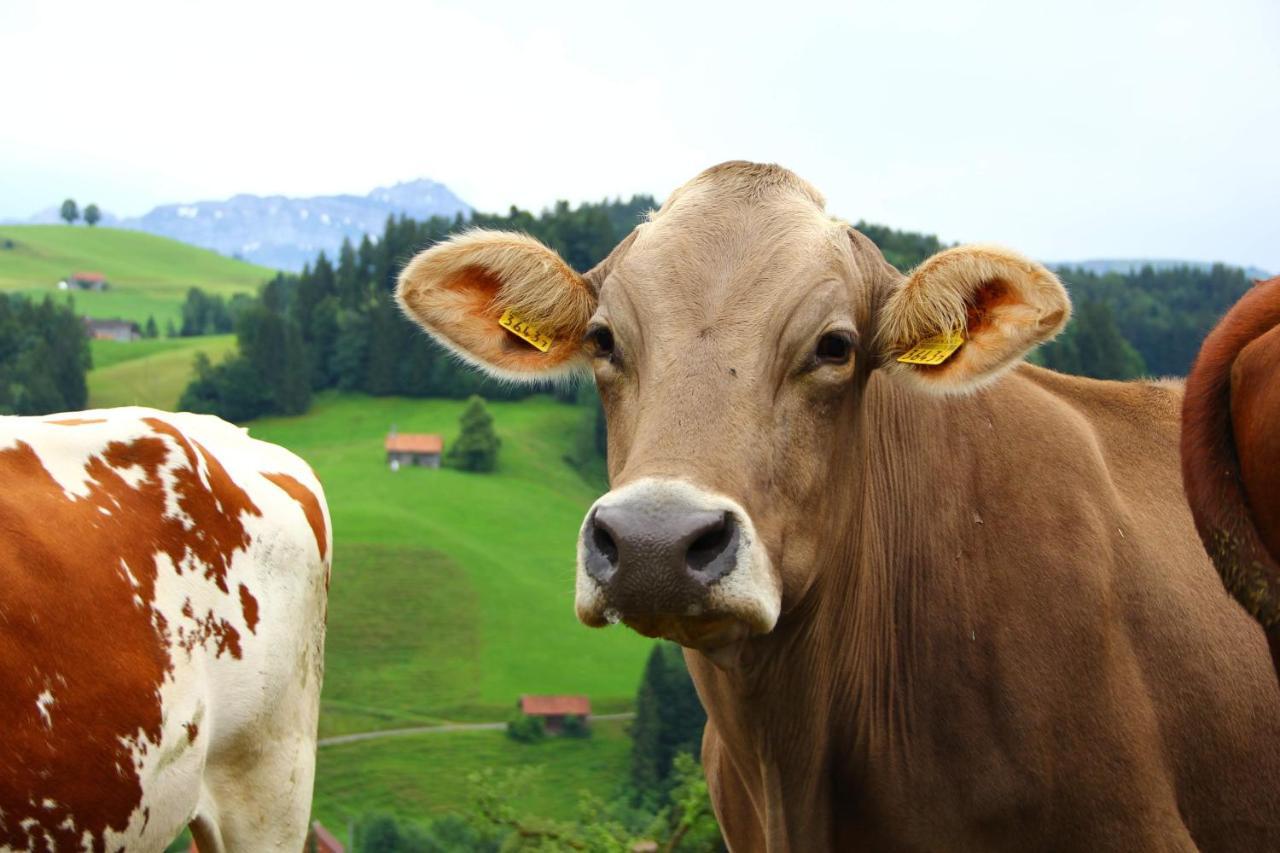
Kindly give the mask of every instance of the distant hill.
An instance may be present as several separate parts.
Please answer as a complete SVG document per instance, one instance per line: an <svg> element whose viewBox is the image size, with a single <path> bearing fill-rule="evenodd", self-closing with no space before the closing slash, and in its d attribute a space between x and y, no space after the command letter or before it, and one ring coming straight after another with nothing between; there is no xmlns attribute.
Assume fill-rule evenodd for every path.
<svg viewBox="0 0 1280 853"><path fill-rule="evenodd" d="M168 320L177 321L188 289L194 287L225 297L235 293L253 293L276 272L161 236L113 228L62 225L0 225L0 292L20 292L36 296L52 293L60 298L73 298L79 312L95 317L131 319L141 324L154 315L162 330ZM58 291L56 284L74 272L102 272L110 286L105 292Z"/></svg>
<svg viewBox="0 0 1280 853"><path fill-rule="evenodd" d="M161 206L136 219L122 220L121 226L166 236L256 263L296 272L323 250L332 259L345 237L358 244L365 234L376 236L382 233L388 215L406 215L417 220L440 216L452 219L459 213L467 216L472 209L443 184L424 179L378 188L364 196L343 195L296 198L240 194L224 201L205 201Z"/></svg>
<svg viewBox="0 0 1280 853"><path fill-rule="evenodd" d="M1209 270L1215 262L1168 259L1140 259L1095 259L1079 261L1061 261L1047 262L1047 266L1077 268L1100 275L1105 275L1114 272L1124 275L1135 273L1145 266L1151 266L1156 272L1181 267L1189 267L1200 270ZM1268 279L1272 274L1255 267L1243 267L1245 275L1252 279Z"/></svg>
<svg viewBox="0 0 1280 853"><path fill-rule="evenodd" d="M426 178L375 189L366 195L338 195L301 198L240 194L224 200L162 205L137 218L121 218L103 210L100 225L142 231L174 239L257 264L297 272L323 251L333 259L345 237L357 245L366 234L375 239L382 233L387 217L404 215L422 221L438 215L452 220L457 214L469 215L473 209L444 185ZM61 224L58 207L50 207L30 217L29 223Z"/></svg>

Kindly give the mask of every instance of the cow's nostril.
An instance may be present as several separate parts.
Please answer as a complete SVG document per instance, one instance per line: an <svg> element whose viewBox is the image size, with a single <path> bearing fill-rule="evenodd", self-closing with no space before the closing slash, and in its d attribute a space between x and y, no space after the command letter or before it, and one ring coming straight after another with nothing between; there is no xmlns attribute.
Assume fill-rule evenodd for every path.
<svg viewBox="0 0 1280 853"><path fill-rule="evenodd" d="M594 544L598 552L611 564L616 565L618 561L618 548L611 535L601 526L597 524L594 527L592 535Z"/></svg>
<svg viewBox="0 0 1280 853"><path fill-rule="evenodd" d="M733 556L729 552L736 537L736 523L732 514L727 512L702 531L690 544L686 553L686 561L690 570L708 581L717 579L727 571Z"/></svg>

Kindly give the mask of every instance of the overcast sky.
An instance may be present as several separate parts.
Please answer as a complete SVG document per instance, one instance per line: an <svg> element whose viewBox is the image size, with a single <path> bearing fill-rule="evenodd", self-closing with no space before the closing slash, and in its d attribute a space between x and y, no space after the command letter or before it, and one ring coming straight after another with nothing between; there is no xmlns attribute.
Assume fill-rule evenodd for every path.
<svg viewBox="0 0 1280 853"><path fill-rule="evenodd" d="M124 216L142 213L155 204L227 197L238 192L300 195L353 192L416 177L437 178L479 209L499 210L646 192L659 198L709 164L737 158L780 162L819 186L835 214L937 233L947 240L1000 242L1046 260L1141 256L1225 260L1280 271L1280 3L1275 0L1093 0L984 2L705 3L383 2L286 4L275 2L0 2L0 217L24 216L72 196Z"/></svg>

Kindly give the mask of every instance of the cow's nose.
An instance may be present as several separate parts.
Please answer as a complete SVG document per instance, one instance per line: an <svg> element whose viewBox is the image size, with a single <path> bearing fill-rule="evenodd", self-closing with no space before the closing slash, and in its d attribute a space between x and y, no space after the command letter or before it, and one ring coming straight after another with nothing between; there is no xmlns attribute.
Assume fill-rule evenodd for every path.
<svg viewBox="0 0 1280 853"><path fill-rule="evenodd" d="M585 567L588 574L607 589L622 582L624 575L636 580L645 579L651 593L662 589L689 586L704 588L731 571L735 567L740 530L733 514L727 511L712 511L675 507L656 507L650 504L624 502L614 505L597 507L584 529Z"/></svg>

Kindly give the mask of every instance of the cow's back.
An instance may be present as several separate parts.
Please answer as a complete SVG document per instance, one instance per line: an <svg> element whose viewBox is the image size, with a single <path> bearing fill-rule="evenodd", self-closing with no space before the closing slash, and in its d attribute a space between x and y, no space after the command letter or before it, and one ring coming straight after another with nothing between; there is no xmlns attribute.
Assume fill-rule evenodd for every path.
<svg viewBox="0 0 1280 853"><path fill-rule="evenodd" d="M227 778L239 777L247 790L278 756L264 745L276 739L306 753L314 742L331 532L322 493L308 467L291 454L212 417L122 409L0 421L0 671L0 712L7 722L0 748L0 849L39 847L41 834L64 850L82 843L147 850L163 846L196 813L213 809ZM297 809L285 775L280 791L252 791L264 816ZM293 784L311 786L309 765Z"/></svg>

